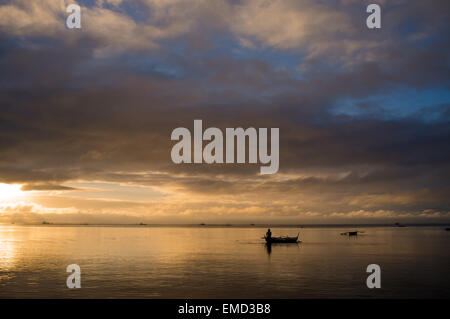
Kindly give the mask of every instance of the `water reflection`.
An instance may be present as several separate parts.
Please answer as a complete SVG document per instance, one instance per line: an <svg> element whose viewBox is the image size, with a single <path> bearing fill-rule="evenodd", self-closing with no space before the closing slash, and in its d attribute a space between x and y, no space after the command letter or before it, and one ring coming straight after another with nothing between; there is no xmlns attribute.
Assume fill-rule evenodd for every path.
<svg viewBox="0 0 450 319"><path fill-rule="evenodd" d="M272 253L272 246L273 246L275 250L291 250L295 248L298 250L300 247L301 243L299 242L297 243L266 243L264 244L267 255L270 257Z"/></svg>
<svg viewBox="0 0 450 319"><path fill-rule="evenodd" d="M15 263L16 257L16 241L14 238L14 233L16 229L6 226L0 226L0 269L3 274L3 271L7 271L13 268Z"/></svg>
<svg viewBox="0 0 450 319"><path fill-rule="evenodd" d="M76 298L231 298L300 298L304 297L323 298L381 297L385 298L436 297L450 297L448 270L450 266L449 233L439 228L368 228L363 236L348 237L339 235L344 230L328 228L302 229L302 243L276 244L267 245L261 238L262 228L253 227L77 227L40 226L36 227L6 226L0 228L0 297L45 298L59 297ZM381 292L367 289L365 285L367 264L380 264L385 270L383 280L390 287ZM66 266L73 263L80 265L82 272L82 289L74 291L66 288ZM298 232L297 228L273 229L278 233Z"/></svg>
<svg viewBox="0 0 450 319"><path fill-rule="evenodd" d="M267 253L269 257L270 257L272 250L272 245L271 243L267 243L265 244Z"/></svg>

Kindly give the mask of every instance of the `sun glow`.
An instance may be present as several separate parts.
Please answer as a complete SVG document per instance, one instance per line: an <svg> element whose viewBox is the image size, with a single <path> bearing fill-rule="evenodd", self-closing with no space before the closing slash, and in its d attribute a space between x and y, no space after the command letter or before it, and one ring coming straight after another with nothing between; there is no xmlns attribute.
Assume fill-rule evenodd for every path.
<svg viewBox="0 0 450 319"><path fill-rule="evenodd" d="M8 184L0 183L0 201L6 201L16 199L19 197L23 196L25 192L24 193L21 189L22 185L18 184Z"/></svg>

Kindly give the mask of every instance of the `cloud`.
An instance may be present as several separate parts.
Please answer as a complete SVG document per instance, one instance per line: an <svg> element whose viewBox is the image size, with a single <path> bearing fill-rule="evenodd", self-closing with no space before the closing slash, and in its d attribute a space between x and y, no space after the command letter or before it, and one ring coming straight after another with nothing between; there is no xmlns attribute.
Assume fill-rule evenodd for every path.
<svg viewBox="0 0 450 319"><path fill-rule="evenodd" d="M89 43L96 43L94 53L101 56L113 52L121 52L127 50L151 50L159 47L157 41L181 35L189 31L190 27L189 20L172 17L156 17L158 21L163 20L170 20L169 23L138 22L120 8L122 1L97 1L94 6L83 6L83 1L68 2L63 0L40 0L32 1L17 0L4 5L0 6L0 30L16 36L43 36L69 42L91 41ZM77 3L81 5L82 28L69 33L65 26L65 22L67 18L66 8L69 3ZM109 8L104 5L112 5L115 9ZM155 14L160 15L160 9Z"/></svg>
<svg viewBox="0 0 450 319"><path fill-rule="evenodd" d="M38 204L32 203L23 202L19 202L14 204L8 204L0 203L0 223L8 223L31 224L39 224L46 220L45 219L47 214L55 214L60 215L70 214L74 213L74 209L69 207L56 209L42 206Z"/></svg>
<svg viewBox="0 0 450 319"><path fill-rule="evenodd" d="M58 191L62 191L75 190L75 188L61 185L47 184L27 184L21 187L22 192L23 191L53 191L57 190Z"/></svg>
<svg viewBox="0 0 450 319"><path fill-rule="evenodd" d="M54 1L38 0L34 1L16 0L0 6L0 27L7 32L17 36L37 35L58 36L64 28L64 24L60 23L63 21L66 7L65 5L65 1L61 0Z"/></svg>
<svg viewBox="0 0 450 319"><path fill-rule="evenodd" d="M252 39L264 45L280 49L305 49L309 58L314 57L338 48L351 54L358 50L364 42L355 41L350 38L342 38L342 34L352 35L356 33L356 26L352 24L352 16L336 6L322 4L316 1L289 1L279 0L273 1L256 0L252 1L244 1L235 7L234 14L231 18L230 26L235 33L246 40Z"/></svg>
<svg viewBox="0 0 450 319"><path fill-rule="evenodd" d="M383 3L383 27L378 34L363 28L364 6L358 1L325 2L299 1L137 1L131 4L120 1L83 2L83 30L65 30L65 1L8 1L0 7L0 182L22 184L38 205L27 210L34 214L58 214L45 209L76 209L66 213L81 222L87 213L93 221L96 214L116 220L184 220L249 220L259 219L285 221L333 221L341 218L426 218L430 215L442 220L447 219L450 166L448 104L441 93L449 88L449 80L446 4L440 1L425 3L420 1ZM174 165L170 159L170 132L178 126L192 128L194 119L203 119L204 127L280 127L280 172L273 176L259 176L259 165ZM123 200L119 195L100 200L88 196L89 188L73 189L71 185L81 182L139 186L155 189L161 197ZM419 93L431 88L435 93L426 97L420 112L409 112L407 116L391 116L409 107L406 102L394 104L392 111L383 107L390 95L400 99L412 91ZM342 106L342 100L357 103L356 112L335 113L336 105Z"/></svg>
<svg viewBox="0 0 450 319"><path fill-rule="evenodd" d="M332 213L331 215L332 217L349 218L360 218L379 219L381 218L398 219L418 217L437 218L447 217L450 216L450 212L424 212L416 214L407 212L401 212L381 210L373 211L359 210L357 211L353 211L345 213Z"/></svg>
<svg viewBox="0 0 450 319"><path fill-rule="evenodd" d="M80 1L76 2L82 6L82 29L68 33L65 26L67 0L39 0L31 2L22 0L15 0L0 7L0 28L11 34L23 36L45 36L72 41L87 38L102 52L132 50L150 50L161 47L161 41L198 32L197 39L203 35L215 37L215 33L230 33L247 48L256 48L254 43L282 50L298 49L304 51L308 59L325 56L351 61L363 56L366 61L375 59L376 55L369 52L385 44L379 37L367 36L362 27L364 14L363 6L359 3L342 2L340 6L336 4L326 4L311 0L281 0L209 1L205 0L183 1L169 1L141 0L130 6L125 6L123 1L96 1L94 5Z"/></svg>
<svg viewBox="0 0 450 319"><path fill-rule="evenodd" d="M397 218L412 217L413 215L409 213L400 213L393 211L387 211L383 210L373 211L359 210L357 211L353 211L346 213L333 213L330 215L334 217L355 218L355 217L362 218L384 218L388 217L389 218L393 218L391 217Z"/></svg>

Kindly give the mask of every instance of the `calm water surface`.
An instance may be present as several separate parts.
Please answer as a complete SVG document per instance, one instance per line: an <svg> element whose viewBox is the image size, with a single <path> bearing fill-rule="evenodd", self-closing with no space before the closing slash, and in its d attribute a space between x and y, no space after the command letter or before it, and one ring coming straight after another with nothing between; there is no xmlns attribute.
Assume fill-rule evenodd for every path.
<svg viewBox="0 0 450 319"><path fill-rule="evenodd" d="M356 228L366 232L355 238L340 236L341 232L353 229L333 228L272 228L274 235L296 235L299 230L302 244L272 245L270 252L261 239L266 229L254 227L127 227L0 226L0 298L7 298L450 298L450 233L441 227L408 227L404 228L382 227ZM381 265L381 289L368 289L365 282L367 277L366 266L373 263ZM81 268L81 289L67 289L66 284L66 267L70 264L78 264Z"/></svg>

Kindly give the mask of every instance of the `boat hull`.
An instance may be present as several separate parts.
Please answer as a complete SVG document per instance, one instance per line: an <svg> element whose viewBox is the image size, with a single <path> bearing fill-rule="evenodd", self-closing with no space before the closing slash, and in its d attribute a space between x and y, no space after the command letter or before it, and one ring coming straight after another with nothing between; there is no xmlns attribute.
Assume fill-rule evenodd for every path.
<svg viewBox="0 0 450 319"><path fill-rule="evenodd" d="M356 236L358 235L358 231L353 231L349 232L341 233L341 235L352 236Z"/></svg>
<svg viewBox="0 0 450 319"><path fill-rule="evenodd" d="M296 237L273 237L267 238L269 237L264 237L265 240L267 244L280 243L298 243L298 236Z"/></svg>

